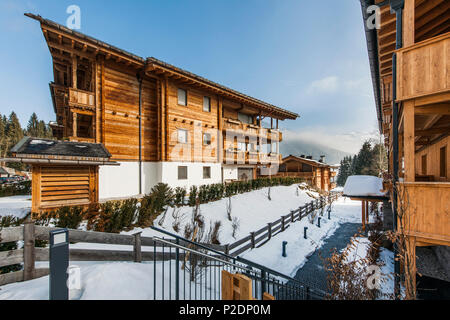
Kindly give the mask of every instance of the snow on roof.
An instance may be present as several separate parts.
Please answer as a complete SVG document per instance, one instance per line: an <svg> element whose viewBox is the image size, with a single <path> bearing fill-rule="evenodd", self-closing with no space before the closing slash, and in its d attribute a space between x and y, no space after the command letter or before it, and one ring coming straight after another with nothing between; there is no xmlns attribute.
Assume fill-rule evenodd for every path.
<svg viewBox="0 0 450 320"><path fill-rule="evenodd" d="M383 186L383 179L373 176L358 175L356 176L349 176L346 181L344 188L343 194L346 196L385 196L385 193L382 192Z"/></svg>

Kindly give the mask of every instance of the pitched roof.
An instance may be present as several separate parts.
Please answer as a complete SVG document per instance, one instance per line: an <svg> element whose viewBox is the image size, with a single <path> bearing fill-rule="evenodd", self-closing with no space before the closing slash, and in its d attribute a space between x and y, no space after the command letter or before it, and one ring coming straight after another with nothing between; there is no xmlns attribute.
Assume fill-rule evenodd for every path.
<svg viewBox="0 0 450 320"><path fill-rule="evenodd" d="M112 156L105 147L101 144L77 142L61 141L28 137L25 137L11 149L12 153L23 155L43 155L64 156L90 158L109 158Z"/></svg>
<svg viewBox="0 0 450 320"><path fill-rule="evenodd" d="M181 76L191 79L207 86L214 87L221 91L238 99L242 99L248 103L256 105L265 112L272 114L276 113L282 117L294 120L300 116L296 113L295 113L247 95L207 79L185 70L174 66L165 62L152 57L144 58L136 55L84 34L67 28L51 20L43 18L39 15L35 15L30 13L25 13L26 16L36 20L50 28L63 32L72 37L76 37L92 45L101 51L103 49L112 54L116 54L128 60L133 62L142 67L155 67L174 72Z"/></svg>
<svg viewBox="0 0 450 320"><path fill-rule="evenodd" d="M290 155L285 157L282 160L283 164L285 161L292 160L290 159L295 160L308 163L314 166L324 167L328 167L332 166L323 162L317 161L319 160L310 159L298 156L292 155Z"/></svg>

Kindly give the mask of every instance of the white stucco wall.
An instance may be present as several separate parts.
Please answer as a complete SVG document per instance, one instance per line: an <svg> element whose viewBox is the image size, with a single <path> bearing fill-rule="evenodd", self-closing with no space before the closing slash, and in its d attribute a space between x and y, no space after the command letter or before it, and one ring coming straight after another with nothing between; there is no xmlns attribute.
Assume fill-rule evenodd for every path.
<svg viewBox="0 0 450 320"><path fill-rule="evenodd" d="M161 162L162 182L169 184L172 187L183 187L190 188L190 186L195 185L199 186L205 184L221 183L221 163L203 163L181 162ZM178 166L188 166L188 180L178 180ZM211 179L203 179L203 167L210 166L211 168Z"/></svg>
<svg viewBox="0 0 450 320"><path fill-rule="evenodd" d="M100 166L99 173L99 198L102 199L127 197L134 196L139 194L139 162L120 162L120 166ZM148 193L154 185L161 181L161 163L153 162L142 162L142 193Z"/></svg>

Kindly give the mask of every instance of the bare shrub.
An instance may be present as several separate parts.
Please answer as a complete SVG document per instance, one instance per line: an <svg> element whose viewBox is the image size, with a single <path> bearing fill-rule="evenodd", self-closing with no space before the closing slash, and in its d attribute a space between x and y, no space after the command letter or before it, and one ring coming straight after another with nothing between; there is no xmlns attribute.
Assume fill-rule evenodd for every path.
<svg viewBox="0 0 450 320"><path fill-rule="evenodd" d="M226 207L227 217L229 221L232 221L232 215L231 217L232 211L232 204L231 197L228 197L227 204L226 202Z"/></svg>
<svg viewBox="0 0 450 320"><path fill-rule="evenodd" d="M235 240L236 238L236 234L240 227L240 221L238 217L233 217L232 222L232 236Z"/></svg>
<svg viewBox="0 0 450 320"><path fill-rule="evenodd" d="M180 226L182 222L184 219L184 214L180 212L182 211L180 209L174 208L172 214L172 216L174 220L172 224L172 227L174 231L178 233L180 230Z"/></svg>

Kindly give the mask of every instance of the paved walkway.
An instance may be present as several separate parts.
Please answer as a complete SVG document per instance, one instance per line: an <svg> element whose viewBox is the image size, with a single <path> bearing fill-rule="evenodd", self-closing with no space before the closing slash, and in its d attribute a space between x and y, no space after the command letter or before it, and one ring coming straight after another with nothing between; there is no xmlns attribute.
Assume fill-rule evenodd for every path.
<svg viewBox="0 0 450 320"><path fill-rule="evenodd" d="M344 223L336 230L332 236L325 240L324 245L310 256L304 266L297 271L295 278L296 279L304 283L309 284L313 287L326 291L327 291L327 273L324 268L324 259L330 257L333 250L335 248L339 251L343 249L347 246L351 239L358 231L361 226L361 223Z"/></svg>

